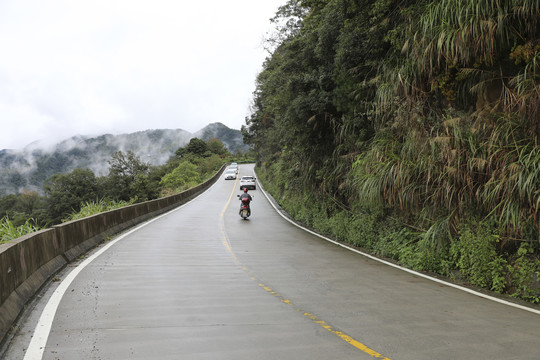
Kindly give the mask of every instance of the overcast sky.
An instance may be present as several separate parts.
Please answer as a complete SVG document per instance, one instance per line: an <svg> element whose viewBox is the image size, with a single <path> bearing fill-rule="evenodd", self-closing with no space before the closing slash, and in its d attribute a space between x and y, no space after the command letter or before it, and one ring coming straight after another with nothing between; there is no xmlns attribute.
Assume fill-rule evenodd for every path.
<svg viewBox="0 0 540 360"><path fill-rule="evenodd" d="M269 20L286 0L209 0L203 1L151 0L0 0L0 118L1 122L0 149L10 148L19 149L36 140L58 141L75 135L119 134L149 129L179 128L194 132L212 122L220 122L239 130L248 114L257 75L267 54L263 47L263 38L272 28Z"/></svg>

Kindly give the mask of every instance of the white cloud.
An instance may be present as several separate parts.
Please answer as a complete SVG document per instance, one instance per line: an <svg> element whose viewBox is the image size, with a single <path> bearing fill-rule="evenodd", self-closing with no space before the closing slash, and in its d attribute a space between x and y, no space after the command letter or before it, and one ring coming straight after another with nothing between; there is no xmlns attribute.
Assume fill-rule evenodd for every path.
<svg viewBox="0 0 540 360"><path fill-rule="evenodd" d="M78 134L92 135L109 132L118 133L160 128L181 128L194 132L211 122L220 121L233 128L240 128L246 116L257 73L261 68L265 55L262 45L263 34L272 27L269 20L285 0L260 1L246 0L191 2L187 5L183 2L172 0L137 1L131 0L5 0L0 3L0 33L8 36L0 36L0 115L3 131L0 135L0 148L20 148L33 140L50 138L59 139Z"/></svg>

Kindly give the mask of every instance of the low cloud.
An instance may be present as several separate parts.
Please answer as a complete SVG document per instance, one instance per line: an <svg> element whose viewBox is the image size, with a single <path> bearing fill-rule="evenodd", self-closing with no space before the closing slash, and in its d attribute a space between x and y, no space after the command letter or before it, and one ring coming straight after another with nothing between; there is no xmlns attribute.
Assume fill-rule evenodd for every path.
<svg viewBox="0 0 540 360"><path fill-rule="evenodd" d="M266 56L262 42L265 33L271 28L270 19L284 0L255 2L250 0L212 1L186 3L170 0L143 1L111 0L80 1L54 0L44 2L36 0L25 1L7 0L0 3L0 32L11 35L0 38L0 47L4 50L0 62L0 117L6 129L0 134L0 149L11 148L20 149L38 138L51 143L78 134L91 136L106 133L118 134L155 128L182 128L193 132L210 123L219 121L232 128L239 129L248 113L252 93L255 89L255 79Z"/></svg>

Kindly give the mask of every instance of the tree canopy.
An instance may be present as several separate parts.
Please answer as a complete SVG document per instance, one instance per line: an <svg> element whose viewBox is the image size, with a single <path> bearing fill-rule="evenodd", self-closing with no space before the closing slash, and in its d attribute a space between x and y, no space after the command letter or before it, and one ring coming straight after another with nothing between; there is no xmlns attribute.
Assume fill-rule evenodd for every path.
<svg viewBox="0 0 540 360"><path fill-rule="evenodd" d="M138 199L142 201L150 199L148 176L150 168L149 164L142 162L139 157L135 155L132 151L128 151L125 155L121 150L114 153L109 161L109 173L107 180L106 193L108 197L118 200L128 201L133 198Z"/></svg>
<svg viewBox="0 0 540 360"><path fill-rule="evenodd" d="M74 169L71 173L65 174L57 174L47 179L44 185L44 190L46 194L48 214L53 223L58 223L68 213L74 211L78 211L82 202L95 200L99 197L98 182L93 172L87 169Z"/></svg>
<svg viewBox="0 0 540 360"><path fill-rule="evenodd" d="M368 199L374 205L397 209L405 218L416 217L417 224L427 228L441 217L451 217L451 230L472 214L481 216L499 215L501 230L510 237L527 238L524 229L538 229L537 216L540 204L540 174L534 164L538 159L538 147L540 97L538 6L536 2L506 0L498 2L482 1L327 0L309 1L290 0L276 14L277 34L270 41L275 47L258 76L252 111L243 129L245 140L253 144L261 166L269 165L288 179L287 188L303 191L306 185L318 194L328 194L349 207L358 199Z"/></svg>

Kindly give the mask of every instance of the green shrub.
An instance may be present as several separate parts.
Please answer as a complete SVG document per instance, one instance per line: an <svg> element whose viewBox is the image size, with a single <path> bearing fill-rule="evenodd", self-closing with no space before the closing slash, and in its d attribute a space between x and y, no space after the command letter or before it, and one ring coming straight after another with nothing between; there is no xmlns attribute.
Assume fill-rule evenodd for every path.
<svg viewBox="0 0 540 360"><path fill-rule="evenodd" d="M354 214L349 223L349 225L347 237L347 241L353 245L366 248L370 248L372 243L373 244L376 242L378 237L377 234L377 222L375 216L367 214Z"/></svg>
<svg viewBox="0 0 540 360"><path fill-rule="evenodd" d="M348 230L346 230L350 227L351 221L351 214L345 211L341 211L331 216L328 220L328 225L330 233L334 238L340 241L348 241Z"/></svg>
<svg viewBox="0 0 540 360"><path fill-rule="evenodd" d="M331 236L331 228L328 217L327 216L324 212L323 210L319 209L318 210L313 216L313 224L312 226L316 229L322 234L329 236Z"/></svg>
<svg viewBox="0 0 540 360"><path fill-rule="evenodd" d="M423 236L416 243L407 245L404 249L402 255L399 260L405 266L418 271L426 271L445 275L449 274L451 266L448 259L448 250L435 245L429 239Z"/></svg>
<svg viewBox="0 0 540 360"><path fill-rule="evenodd" d="M171 172L167 174L161 179L160 184L162 187L162 196L176 193L190 188L196 185L201 182L200 180L201 178L196 165L188 161L183 161Z"/></svg>
<svg viewBox="0 0 540 360"><path fill-rule="evenodd" d="M498 254L496 247L499 238L482 224L473 229L468 225L461 230L459 239L453 242L450 247L450 255L457 268L468 280L471 284L489 289L498 292L502 292L504 288L504 275L506 271L506 260Z"/></svg>
<svg viewBox="0 0 540 360"><path fill-rule="evenodd" d="M516 258L508 268L511 275L512 296L524 299L533 303L540 303L540 260L533 257L533 248L529 245L531 244L523 243L516 254Z"/></svg>

